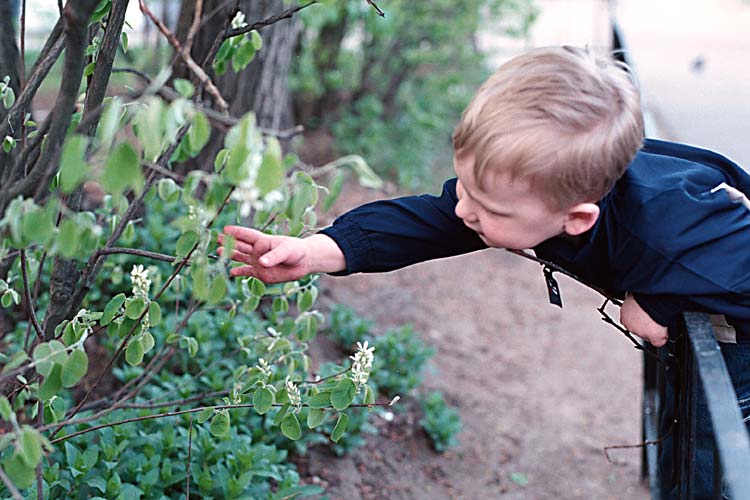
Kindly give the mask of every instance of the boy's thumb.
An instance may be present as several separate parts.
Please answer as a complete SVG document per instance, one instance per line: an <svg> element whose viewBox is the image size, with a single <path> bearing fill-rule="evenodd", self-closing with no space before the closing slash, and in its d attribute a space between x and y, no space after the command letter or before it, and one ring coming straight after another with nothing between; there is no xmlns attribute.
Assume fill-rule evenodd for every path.
<svg viewBox="0 0 750 500"><path fill-rule="evenodd" d="M272 267L282 263L287 260L290 254L289 248L283 245L280 245L265 254L259 258L260 264L265 267Z"/></svg>

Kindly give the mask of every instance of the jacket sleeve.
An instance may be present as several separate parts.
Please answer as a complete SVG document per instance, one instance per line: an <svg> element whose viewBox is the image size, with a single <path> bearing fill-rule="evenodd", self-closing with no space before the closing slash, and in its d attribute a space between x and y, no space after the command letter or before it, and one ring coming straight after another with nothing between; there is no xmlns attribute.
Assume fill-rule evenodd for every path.
<svg viewBox="0 0 750 500"><path fill-rule="evenodd" d="M457 255L482 249L487 247L475 232L466 227L453 211L457 202L456 191L456 178L446 181L440 196L428 195L412 196L373 202L354 209L337 218L331 226L320 231L335 241L345 255L347 270L335 274L344 275L360 272L382 272L394 270L423 261Z"/></svg>
<svg viewBox="0 0 750 500"><path fill-rule="evenodd" d="M666 204L673 205L678 202L685 208L678 217L673 217L661 224L663 233L646 238L642 250L634 256L653 263L630 276L628 289L642 308L657 322L666 326L673 326L683 311L698 311L725 315L730 322L743 324L742 330L750 330L750 233L750 211L741 203L733 199L724 191L703 193L695 198L680 197L677 201L673 196L651 202L652 214L665 214ZM658 258L643 258L647 254L656 254ZM662 242L661 245L648 244L649 240Z"/></svg>

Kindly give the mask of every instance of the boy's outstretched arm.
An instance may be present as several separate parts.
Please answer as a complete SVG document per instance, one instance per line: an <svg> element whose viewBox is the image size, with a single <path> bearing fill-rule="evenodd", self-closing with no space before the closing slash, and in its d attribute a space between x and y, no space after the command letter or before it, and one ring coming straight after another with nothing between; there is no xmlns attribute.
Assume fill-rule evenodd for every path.
<svg viewBox="0 0 750 500"><path fill-rule="evenodd" d="M254 229L237 226L226 226L223 234L219 234L219 243L223 245L217 251L222 256L226 251L224 245L226 235L235 238L234 250L230 258L246 265L234 268L230 272L231 276L253 276L266 283L277 283L291 281L301 278L311 273L333 273L343 271L346 267L344 255L334 240L324 234L317 234L304 239L277 235L269 235Z"/></svg>

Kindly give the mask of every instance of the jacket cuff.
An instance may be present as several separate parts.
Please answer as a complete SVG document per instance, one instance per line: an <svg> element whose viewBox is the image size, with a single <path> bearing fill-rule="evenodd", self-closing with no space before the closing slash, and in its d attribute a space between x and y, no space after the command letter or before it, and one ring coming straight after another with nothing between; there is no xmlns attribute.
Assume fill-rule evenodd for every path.
<svg viewBox="0 0 750 500"><path fill-rule="evenodd" d="M340 218L335 221L333 225L318 232L332 238L342 251L344 255L346 263L346 270L334 273L329 273L333 276L344 276L355 273L360 272L365 269L370 269L374 268L375 260L375 253L373 250L372 245L367 235L358 224L349 220Z"/></svg>

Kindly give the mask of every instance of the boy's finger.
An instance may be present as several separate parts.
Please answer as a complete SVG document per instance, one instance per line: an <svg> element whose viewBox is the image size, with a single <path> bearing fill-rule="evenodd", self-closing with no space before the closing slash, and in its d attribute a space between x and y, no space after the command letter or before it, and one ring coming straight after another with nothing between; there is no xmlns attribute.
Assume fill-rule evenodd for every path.
<svg viewBox="0 0 750 500"><path fill-rule="evenodd" d="M291 251L290 247L286 245L279 245L279 246L263 255L258 259L261 265L265 267L272 267L285 262L290 257Z"/></svg>
<svg viewBox="0 0 750 500"><path fill-rule="evenodd" d="M249 265L253 265L257 264L257 259L253 258L252 256L238 251L234 251L231 256L231 260L238 262L244 263Z"/></svg>
<svg viewBox="0 0 750 500"><path fill-rule="evenodd" d="M241 266L230 269L230 276L232 277L251 276L256 277L256 271L254 267L247 265L249 266Z"/></svg>
<svg viewBox="0 0 750 500"><path fill-rule="evenodd" d="M230 225L223 228L224 233L237 239L249 244L253 244L264 238L268 238L270 236L266 234L251 228Z"/></svg>

